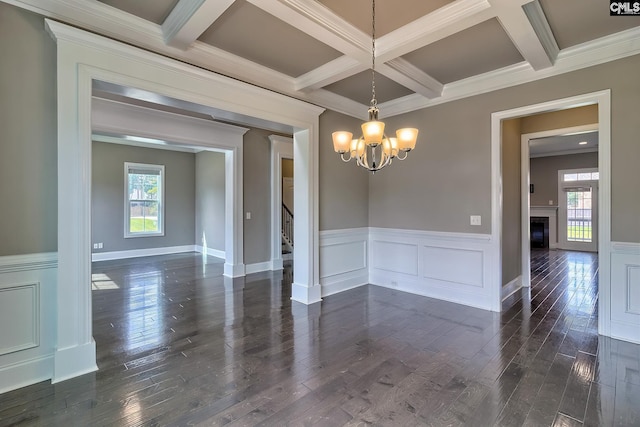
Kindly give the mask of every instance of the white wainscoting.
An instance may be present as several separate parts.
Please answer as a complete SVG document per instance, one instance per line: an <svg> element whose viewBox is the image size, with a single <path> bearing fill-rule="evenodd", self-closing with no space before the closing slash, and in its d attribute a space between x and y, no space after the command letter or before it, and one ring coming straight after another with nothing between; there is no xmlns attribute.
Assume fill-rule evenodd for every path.
<svg viewBox="0 0 640 427"><path fill-rule="evenodd" d="M482 234L449 233L394 229L370 228L369 240L370 244L370 283L376 285L480 308L488 310L492 309L492 290L490 284L491 273L490 255L492 250L490 236Z"/></svg>
<svg viewBox="0 0 640 427"><path fill-rule="evenodd" d="M53 374L53 359L56 329L55 324L57 266L57 254L53 253L36 254L0 257L0 393L52 378Z"/></svg>
<svg viewBox="0 0 640 427"><path fill-rule="evenodd" d="M612 242L611 259L611 337L640 344L640 243L626 243Z"/></svg>
<svg viewBox="0 0 640 427"><path fill-rule="evenodd" d="M321 288L323 297L364 285L369 284L368 253L368 246L369 228L359 228L323 231L320 232L319 256L320 260L319 272Z"/></svg>

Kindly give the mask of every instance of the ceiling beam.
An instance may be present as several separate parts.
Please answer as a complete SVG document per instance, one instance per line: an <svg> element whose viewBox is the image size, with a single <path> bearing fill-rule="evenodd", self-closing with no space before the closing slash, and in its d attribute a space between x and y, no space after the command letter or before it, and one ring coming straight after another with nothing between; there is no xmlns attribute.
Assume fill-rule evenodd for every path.
<svg viewBox="0 0 640 427"><path fill-rule="evenodd" d="M441 96L443 88L443 84L402 58L397 58L378 67L378 72L407 88L430 99Z"/></svg>
<svg viewBox="0 0 640 427"><path fill-rule="evenodd" d="M379 38L376 42L376 57L382 62L387 62L432 43L485 21L494 17L495 13L491 10L491 6L487 0L458 0L439 9Z"/></svg>
<svg viewBox="0 0 640 427"><path fill-rule="evenodd" d="M555 59L553 50L547 52L552 46L545 46L538 35L521 4L512 0L491 0L492 5L498 19L516 47L520 52L523 57L531 66L535 70L545 69L553 66ZM540 25L540 21L544 16L544 14L537 16L538 20L538 31L545 30L544 26ZM548 44L550 39L554 38L547 35L546 39Z"/></svg>
<svg viewBox="0 0 640 427"><path fill-rule="evenodd" d="M370 67L353 58L344 55L296 78L294 84L294 89L300 91L306 92L319 89L323 87L366 70Z"/></svg>
<svg viewBox="0 0 640 427"><path fill-rule="evenodd" d="M209 27L234 3L234 0L180 0L162 24L162 30L164 38L166 44L170 46L185 50L191 46L200 36Z"/></svg>
<svg viewBox="0 0 640 427"><path fill-rule="evenodd" d="M370 37L330 11L315 0L245 0L279 19L289 25L348 56L362 62L368 61L370 56L369 50L370 42Z"/></svg>

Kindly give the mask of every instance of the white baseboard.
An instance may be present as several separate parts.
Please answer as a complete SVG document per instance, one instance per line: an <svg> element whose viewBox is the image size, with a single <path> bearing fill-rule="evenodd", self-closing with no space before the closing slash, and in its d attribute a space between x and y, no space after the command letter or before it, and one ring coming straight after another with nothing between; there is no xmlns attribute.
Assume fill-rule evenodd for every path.
<svg viewBox="0 0 640 427"><path fill-rule="evenodd" d="M40 382L51 379L53 370L53 355L49 355L33 359L21 361L12 365L6 366L0 368L0 394Z"/></svg>
<svg viewBox="0 0 640 427"><path fill-rule="evenodd" d="M92 253L92 262L101 261L122 259L170 254L190 252L197 252L195 245L185 245L183 246L178 246L130 250L106 252L100 252Z"/></svg>
<svg viewBox="0 0 640 427"><path fill-rule="evenodd" d="M245 275L245 264L233 264L225 263L224 266L224 276L233 278L246 276Z"/></svg>
<svg viewBox="0 0 640 427"><path fill-rule="evenodd" d="M96 363L96 345L94 340L85 344L57 350L54 354L54 369L52 383L56 383L98 370Z"/></svg>
<svg viewBox="0 0 640 427"><path fill-rule="evenodd" d="M521 275L512 280L508 283L502 287L502 301L503 301L510 296L521 289L523 286L522 279Z"/></svg>
<svg viewBox="0 0 640 427"><path fill-rule="evenodd" d="M195 247L195 251L199 253L205 254L208 256L212 256L217 258L224 259L226 258L226 254L225 251L206 247L206 248L202 246L196 245Z"/></svg>
<svg viewBox="0 0 640 427"><path fill-rule="evenodd" d="M265 271L269 271L273 270L271 261L266 261L266 262L247 264L245 266L245 274L251 274Z"/></svg>

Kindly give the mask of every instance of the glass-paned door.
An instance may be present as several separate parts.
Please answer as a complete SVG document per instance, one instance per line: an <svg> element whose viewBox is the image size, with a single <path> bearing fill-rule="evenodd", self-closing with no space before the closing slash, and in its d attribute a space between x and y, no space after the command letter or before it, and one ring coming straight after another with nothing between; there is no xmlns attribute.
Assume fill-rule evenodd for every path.
<svg viewBox="0 0 640 427"><path fill-rule="evenodd" d="M559 219L559 244L561 249L592 251L597 251L597 190L598 172L581 170L577 171L561 171L559 186Z"/></svg>

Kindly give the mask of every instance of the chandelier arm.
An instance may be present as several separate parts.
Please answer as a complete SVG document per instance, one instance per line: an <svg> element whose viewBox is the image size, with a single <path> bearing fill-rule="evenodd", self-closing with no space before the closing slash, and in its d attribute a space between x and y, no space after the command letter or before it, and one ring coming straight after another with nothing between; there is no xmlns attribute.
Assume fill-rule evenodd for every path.
<svg viewBox="0 0 640 427"><path fill-rule="evenodd" d="M345 158L345 153L341 153L340 156L343 162L347 162L351 161L353 157L351 153L349 153L349 157L347 158Z"/></svg>
<svg viewBox="0 0 640 427"><path fill-rule="evenodd" d="M395 158L397 158L402 161L403 160L405 160L408 156L408 151L399 151ZM404 153L404 157L402 157L401 158L400 153Z"/></svg>

